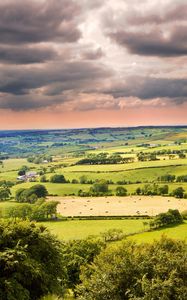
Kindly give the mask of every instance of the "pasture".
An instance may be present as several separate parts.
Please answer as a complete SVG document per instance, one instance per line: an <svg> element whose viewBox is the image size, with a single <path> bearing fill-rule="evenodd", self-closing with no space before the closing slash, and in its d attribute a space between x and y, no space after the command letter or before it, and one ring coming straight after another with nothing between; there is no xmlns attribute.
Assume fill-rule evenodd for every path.
<svg viewBox="0 0 187 300"><path fill-rule="evenodd" d="M148 242L148 243L161 238L162 235L166 235L168 237L175 239L181 239L186 241L187 243L187 221L183 222L185 223L179 225L153 231L149 232L146 232L138 234L128 237L129 240L135 240L137 243Z"/></svg>
<svg viewBox="0 0 187 300"><path fill-rule="evenodd" d="M126 234L131 234L135 233L140 232L144 229L143 221L145 221L141 219L139 220L133 220L126 219L122 220L73 220L54 222L55 221L48 222L44 222L38 223L47 227L53 234L57 235L59 239L67 240L76 239L83 239L91 235L97 236L98 235L103 232L113 228L117 229L121 229Z"/></svg>
<svg viewBox="0 0 187 300"><path fill-rule="evenodd" d="M62 183L56 183L46 182L48 183L43 183L41 184L45 185L49 193L49 195L62 196L66 196L70 195L75 197L80 189L87 192L90 189L91 185L89 184L82 184ZM12 187L11 192L12 190L12 194L14 197L16 190L17 190L21 188L28 188L36 184L36 182L27 182L25 183L21 183ZM131 184L121 185L126 188L129 194L131 194L135 193L136 189L139 187L143 187L143 183L139 183L135 184ZM178 187L182 185L186 192L187 190L187 183L170 183L168 184L169 188L170 192L171 192ZM118 185L114 184L110 185L109 186L109 190L115 194L115 190ZM106 177L102 177L102 179L104 178ZM164 184L159 184L162 185Z"/></svg>

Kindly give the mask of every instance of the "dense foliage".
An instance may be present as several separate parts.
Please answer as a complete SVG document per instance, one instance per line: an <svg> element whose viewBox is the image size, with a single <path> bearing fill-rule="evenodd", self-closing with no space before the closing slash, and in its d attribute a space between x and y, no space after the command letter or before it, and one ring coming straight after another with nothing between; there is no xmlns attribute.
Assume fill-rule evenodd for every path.
<svg viewBox="0 0 187 300"><path fill-rule="evenodd" d="M64 175L60 174L56 174L52 176L51 175L50 182L55 183L66 183L66 179L65 179Z"/></svg>
<svg viewBox="0 0 187 300"><path fill-rule="evenodd" d="M34 204L25 203L25 204L14 206L7 209L6 213L6 217L15 219L19 218L23 220L30 219L28 220L35 221L44 221L57 218L57 205L60 203L57 201L47 201L43 198L39 198Z"/></svg>
<svg viewBox="0 0 187 300"><path fill-rule="evenodd" d="M117 247L109 247L105 250L95 259L93 264L84 268L81 276L82 282L77 289L77 292L80 300L126 300L130 299L137 300L172 300L187 300L187 266L186 262L187 258L187 245L181 241L176 241L166 238L162 238L158 243L158 241L151 244L142 244L138 245L132 242L125 242Z"/></svg>
<svg viewBox="0 0 187 300"><path fill-rule="evenodd" d="M16 193L15 197L16 201L20 202L21 203L27 202L28 203L34 203L36 202L38 198L45 198L48 194L48 192L45 186L40 184L36 184L31 187L26 189L27 188L21 188L16 191Z"/></svg>
<svg viewBox="0 0 187 300"><path fill-rule="evenodd" d="M42 296L48 293L53 293L62 295L64 291L63 280L64 282L64 268L62 264L62 255L61 251L62 247L61 243L43 227L37 228L35 224L27 222L9 222L1 221L0 226L0 299L7 300L37 300Z"/></svg>
<svg viewBox="0 0 187 300"><path fill-rule="evenodd" d="M133 162L134 160L134 158L132 157L123 157L118 153L114 153L110 155L109 154L105 152L102 152L98 154L90 154L85 158L83 158L76 163L78 165L92 165L109 164L120 164L124 163Z"/></svg>
<svg viewBox="0 0 187 300"><path fill-rule="evenodd" d="M150 227L153 229L161 228L161 227L174 225L181 224L183 222L183 218L179 211L176 208L175 210L169 209L168 212L164 213L161 213L156 216L150 223Z"/></svg>
<svg viewBox="0 0 187 300"><path fill-rule="evenodd" d="M87 239L81 240L73 240L66 243L63 248L63 263L67 273L67 287L72 289L74 290L76 286L76 285L80 283L80 278L81 268L86 265L92 263L95 257L104 249L106 245L101 239L92 237L88 237Z"/></svg>

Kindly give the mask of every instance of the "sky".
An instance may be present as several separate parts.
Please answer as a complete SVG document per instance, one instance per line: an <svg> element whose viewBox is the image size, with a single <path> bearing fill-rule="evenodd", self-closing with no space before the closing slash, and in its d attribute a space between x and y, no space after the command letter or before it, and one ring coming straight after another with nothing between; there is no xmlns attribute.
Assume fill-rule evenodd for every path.
<svg viewBox="0 0 187 300"><path fill-rule="evenodd" d="M0 4L0 129L74 128L82 127L158 125L187 125L187 0L64 0L2 0Z"/></svg>

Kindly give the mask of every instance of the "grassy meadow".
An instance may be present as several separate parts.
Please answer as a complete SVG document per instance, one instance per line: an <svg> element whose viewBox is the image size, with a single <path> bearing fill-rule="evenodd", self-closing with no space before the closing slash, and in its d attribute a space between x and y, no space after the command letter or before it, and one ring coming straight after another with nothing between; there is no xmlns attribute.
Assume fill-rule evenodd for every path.
<svg viewBox="0 0 187 300"><path fill-rule="evenodd" d="M162 235L165 235L171 238L176 239L181 239L186 241L187 243L187 221L183 222L185 223L175 226L171 227L153 231L151 232L146 232L138 234L128 237L129 240L134 240L138 243L145 242L152 242L152 241L160 239Z"/></svg>
<svg viewBox="0 0 187 300"><path fill-rule="evenodd" d="M76 239L83 239L91 235L97 236L101 233L114 228L123 230L124 234L131 234L135 233L140 232L144 229L143 220L130 220L126 219L128 220L73 220L54 222L55 221L48 222L44 222L38 223L47 227L53 234L57 235L59 239L67 240Z"/></svg>

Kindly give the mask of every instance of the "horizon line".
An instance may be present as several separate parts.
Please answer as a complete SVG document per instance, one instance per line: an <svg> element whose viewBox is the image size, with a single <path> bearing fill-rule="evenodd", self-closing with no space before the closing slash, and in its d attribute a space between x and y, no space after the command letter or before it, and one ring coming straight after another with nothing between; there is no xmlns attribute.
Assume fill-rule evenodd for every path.
<svg viewBox="0 0 187 300"><path fill-rule="evenodd" d="M127 128L125 129L132 128L146 128L153 127L151 128L156 128L176 127L187 127L187 124L169 125L170 124L166 125L144 125L126 126L101 126L91 127L78 127L58 128L30 128L20 129L22 128L14 129L0 129L0 132L5 131L46 131L51 130L49 131L62 130L74 130L91 129L108 129Z"/></svg>

